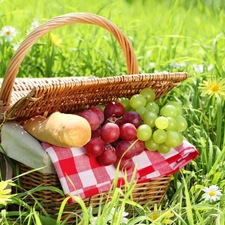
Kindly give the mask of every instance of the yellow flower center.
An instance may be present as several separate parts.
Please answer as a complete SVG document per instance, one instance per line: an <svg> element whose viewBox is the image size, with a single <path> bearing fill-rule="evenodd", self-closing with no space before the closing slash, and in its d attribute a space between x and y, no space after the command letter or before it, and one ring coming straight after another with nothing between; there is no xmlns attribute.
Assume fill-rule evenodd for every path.
<svg viewBox="0 0 225 225"><path fill-rule="evenodd" d="M211 197L216 195L216 192L214 191L210 191L209 194Z"/></svg>
<svg viewBox="0 0 225 225"><path fill-rule="evenodd" d="M220 89L218 85L213 85L210 87L211 91L216 92L220 91L218 90Z"/></svg>
<svg viewBox="0 0 225 225"><path fill-rule="evenodd" d="M10 31L6 31L6 35L10 36L8 35L10 35Z"/></svg>
<svg viewBox="0 0 225 225"><path fill-rule="evenodd" d="M159 218L160 216L160 214L158 213L156 213L150 217L153 217L151 218L155 220Z"/></svg>

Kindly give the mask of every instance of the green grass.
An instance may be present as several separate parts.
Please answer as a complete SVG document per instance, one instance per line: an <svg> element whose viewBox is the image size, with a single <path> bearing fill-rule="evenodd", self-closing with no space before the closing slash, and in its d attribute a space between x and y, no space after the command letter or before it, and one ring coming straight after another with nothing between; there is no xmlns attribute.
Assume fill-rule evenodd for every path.
<svg viewBox="0 0 225 225"><path fill-rule="evenodd" d="M223 64L223 59L220 51L216 49L223 42L224 15L221 11L221 8L216 8L207 7L198 2L192 1L188 3L183 3L186 1L131 1L130 4L125 1L104 1L100 0L89 4L82 1L62 1L56 1L50 6L40 11L41 5L48 5L48 1L27 1L26 7L23 7L24 3L19 1L3 2L0 9L1 17L0 26L9 24L17 28L18 32L16 40L20 41L24 39L32 22L33 18L37 18L41 23L53 17L63 14L73 12L89 12L98 14L108 18L122 29L126 36L130 38L134 47L139 62L140 72L153 72L149 66L149 62L155 62L155 69L160 71L167 70L170 63L183 61L188 63L186 70L192 72L191 65L201 63L205 65L215 64L215 60L219 63L218 68ZM62 40L63 48L60 52L56 51L54 55L55 59L51 69L47 71L49 74L45 72L46 64L44 59L48 57L50 47L45 39L39 43L44 49L42 52L42 59L36 57L32 61L32 56L39 54L38 49L34 48L26 58L23 64L26 69L22 68L18 76L45 76L54 74L55 76L86 75L93 74L97 76L104 76L115 75L127 72L121 51L119 47L107 32L94 26L77 24L63 27L54 31ZM1 68L3 74L10 58L3 58L4 53L2 53L2 61L5 62ZM217 37L220 33L221 37Z"/></svg>
<svg viewBox="0 0 225 225"><path fill-rule="evenodd" d="M222 98L203 96L198 84L205 80L213 78L220 80L224 78L225 66L225 47L224 43L225 35L225 2L221 0L194 0L190 1L180 0L117 0L113 1L101 0L57 0L53 1L49 0L30 1L6 0L0 2L0 29L7 24L16 28L18 32L13 42L17 43L24 40L34 18L38 19L42 23L53 17L72 12L91 12L108 18L119 27L132 43L138 60L140 73L150 73L160 71L174 72L179 71L186 71L191 75L189 79L183 82L159 101L163 102L172 99L179 101L184 105L184 115L188 122L188 128L184 133L185 138L197 148L200 153L197 159L190 163L174 176L164 201L162 205L163 209L171 209L174 215L172 224L185 225L224 224L225 216L225 177L224 173L225 165L225 119L224 115L225 107L224 95ZM118 44L108 32L96 26L90 25L77 24L62 27L51 32L61 38L63 43L60 47L50 44L50 34L43 37L33 46L26 56L20 67L17 77L38 77L87 76L91 74L101 77L128 74L123 54ZM37 210L41 205L29 206L25 205L25 211L9 211L2 209L0 216L6 224L13 224L13 219L17 218L17 224L53 224L57 222L49 217L47 211L44 216L39 216ZM0 45L0 77L4 77L5 71L14 52L12 44L2 41ZM202 199L202 187L216 184L224 194L219 201L211 203ZM154 212L138 208L135 215L129 220L129 224L153 224L147 215ZM20 199L14 199L18 205L23 205L23 195ZM84 206L84 217L87 222L89 217ZM154 224L161 224L162 215ZM101 223L103 217L99 215Z"/></svg>

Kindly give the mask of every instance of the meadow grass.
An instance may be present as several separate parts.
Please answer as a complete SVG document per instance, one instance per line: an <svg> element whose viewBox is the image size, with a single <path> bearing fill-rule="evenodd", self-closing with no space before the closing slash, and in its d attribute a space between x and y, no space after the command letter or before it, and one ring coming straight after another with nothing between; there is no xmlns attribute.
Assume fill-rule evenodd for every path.
<svg viewBox="0 0 225 225"><path fill-rule="evenodd" d="M194 0L190 1L180 0L157 1L151 0L117 0L113 1L101 0L53 1L47 0L6 1L0 1L0 28L6 25L10 25L16 28L18 32L13 42L18 43L24 40L34 18L41 23L56 16L72 12L90 12L106 17L119 26L132 43L138 60L140 73L151 73L159 71L175 72L180 71L187 71L190 75L189 79L183 82L160 100L162 103L172 99L179 101L183 104L185 117L188 122L188 128L184 133L184 137L198 149L200 154L196 159L174 175L162 205L164 211L153 221L153 211L147 208L137 208L135 213L129 220L128 224L163 224L163 220L168 212L173 212L171 224L186 225L225 224L225 177L224 173L225 165L225 121L224 114L225 104L223 95L208 97L199 87L203 81L211 81L212 78L217 79L217 83L224 78L225 26L225 2L221 0ZM90 25L75 24L66 26L50 32L62 40L60 46L52 42L49 34L39 40L28 53L20 67L18 77L38 77L87 76L91 74L101 77L127 74L127 70L124 57L119 46L109 33L98 27ZM47 212L40 216L36 210L42 207L38 203L34 206L27 205L23 200L29 193L25 192L22 196L13 197L13 201L17 204L24 207L25 211L8 211L2 207L0 217L4 224L65 224L61 219L64 203L63 203L57 219L50 218ZM8 64L15 50L12 44L4 41L0 36L0 77L3 77ZM216 184L223 193L219 201L210 203L202 198L202 188ZM99 219L95 224L108 224L103 218L108 215L113 206L109 204L109 207L99 213ZM79 224L89 224L90 212L80 202L83 207L83 220ZM115 205L119 204L118 193L115 193L113 200ZM131 204L127 196L123 203L127 202Z"/></svg>

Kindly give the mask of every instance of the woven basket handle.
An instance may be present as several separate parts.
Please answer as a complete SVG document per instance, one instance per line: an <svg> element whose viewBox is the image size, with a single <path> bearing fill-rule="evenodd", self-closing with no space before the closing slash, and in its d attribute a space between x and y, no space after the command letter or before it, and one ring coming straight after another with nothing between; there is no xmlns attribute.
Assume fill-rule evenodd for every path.
<svg viewBox="0 0 225 225"><path fill-rule="evenodd" d="M15 53L11 60L5 73L0 93L0 99L4 107L10 106L10 102L12 91L16 76L18 72L19 67L30 48L37 42L39 38L40 38L50 31L65 25L76 23L90 24L97 25L109 31L116 39L119 43L124 53L128 70L128 74L138 74L138 65L133 48L129 41L121 31L120 29L107 19L100 16L88 13L70 13L72 14L67 14L53 18L41 25L31 32L21 44Z"/></svg>

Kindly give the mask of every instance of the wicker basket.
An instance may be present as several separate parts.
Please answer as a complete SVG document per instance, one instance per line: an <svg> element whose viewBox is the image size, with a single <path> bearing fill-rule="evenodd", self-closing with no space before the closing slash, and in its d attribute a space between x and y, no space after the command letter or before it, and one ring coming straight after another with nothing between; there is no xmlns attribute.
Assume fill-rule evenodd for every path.
<svg viewBox="0 0 225 225"><path fill-rule="evenodd" d="M56 111L67 113L74 113L85 109L91 106L100 103L105 103L120 97L130 97L146 87L151 87L156 93L156 100L169 92L173 88L188 77L188 73L168 73L146 74L138 74L138 65L133 48L128 40L118 27L108 20L99 16L87 13L71 13L51 19L38 27L26 37L12 58L9 64L3 80L0 94L1 122L3 123L10 120L23 121L36 115L42 115L47 112L50 114ZM129 75L123 75L111 77L98 78L92 76L84 78L75 77L59 78L46 78L42 79L34 78L16 78L17 73L20 65L29 50L35 43L38 39L50 31L65 25L79 23L98 25L109 31L116 39L120 45L125 56L128 72ZM154 202L159 202L165 194L170 181L170 177L166 177L136 185L133 195L134 200L138 201L142 205L149 201ZM61 189L60 182L55 174L43 174L37 171L21 177L20 181L23 188L29 190L39 185L54 186ZM50 211L52 202L60 204L64 197L55 192L49 191L40 191L36 196L43 199L43 202ZM104 195L100 194L85 200L86 204L99 205L99 198ZM20 163L20 173L26 172L32 169ZM73 204L68 205L69 209L73 208Z"/></svg>

